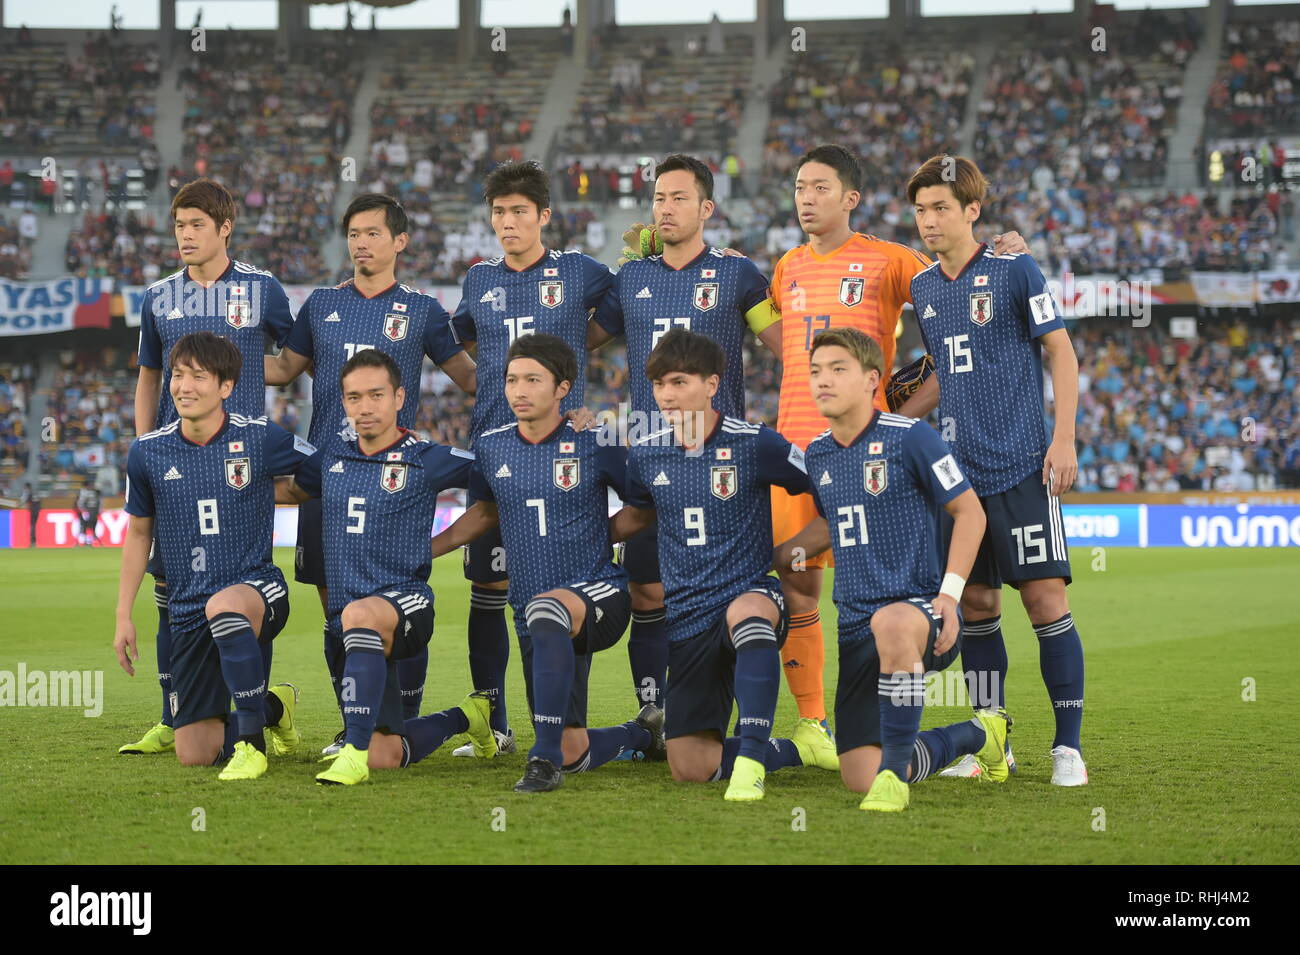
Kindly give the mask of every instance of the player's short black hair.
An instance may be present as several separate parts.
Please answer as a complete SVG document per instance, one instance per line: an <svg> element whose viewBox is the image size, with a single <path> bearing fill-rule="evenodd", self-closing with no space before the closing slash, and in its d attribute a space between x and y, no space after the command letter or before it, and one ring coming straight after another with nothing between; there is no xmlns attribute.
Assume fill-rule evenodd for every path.
<svg viewBox="0 0 1300 955"><path fill-rule="evenodd" d="M522 195L536 205L538 213L550 207L549 175L536 161L507 161L497 166L489 173L484 182L484 195L489 209L495 200L501 197L516 194Z"/></svg>
<svg viewBox="0 0 1300 955"><path fill-rule="evenodd" d="M347 237L351 220L356 214L382 208L385 214L385 222L392 236L395 237L409 231L408 217L402 205L394 198L384 194L371 192L358 195L349 204L341 220L342 236Z"/></svg>
<svg viewBox="0 0 1300 955"><path fill-rule="evenodd" d="M197 209L212 219L218 231L227 222L231 222L232 234L236 215L236 203L230 191L222 184L212 179L204 177L190 182L181 187L174 197L170 207L170 215L174 222L179 209ZM229 247L231 235L225 237L225 245Z"/></svg>
<svg viewBox="0 0 1300 955"><path fill-rule="evenodd" d="M862 190L863 171L857 156L845 146L837 144L824 144L811 149L798 160L797 169L802 169L806 163L815 162L829 166L835 170L846 192Z"/></svg>
<svg viewBox="0 0 1300 955"><path fill-rule="evenodd" d="M692 374L707 378L713 375L722 376L725 370L726 358L724 351L713 339L681 327L675 327L665 335L654 348L647 359L645 374L650 381L660 380L673 373Z"/></svg>
<svg viewBox="0 0 1300 955"><path fill-rule="evenodd" d="M690 172L694 175L700 195L701 200L713 200L714 177L707 164L695 157L683 154L672 154L667 157L654 168L656 179L668 172L682 170Z"/></svg>
<svg viewBox="0 0 1300 955"><path fill-rule="evenodd" d="M507 354L506 371L508 375L510 362L518 358L527 358L537 362L550 371L554 378L556 386L565 381L569 382L571 386L575 383L579 372L577 358L571 347L562 339L552 335L539 333L520 336L511 344Z"/></svg>
<svg viewBox="0 0 1300 955"><path fill-rule="evenodd" d="M216 376L219 383L227 381L237 384L242 370L243 356L239 349L227 338L208 331L200 331L185 334L173 346L168 357L168 368L175 368L179 363L206 371Z"/></svg>
<svg viewBox="0 0 1300 955"><path fill-rule="evenodd" d="M354 371L361 368L380 368L386 371L395 392L402 384L402 378L401 371L395 359L390 355L378 349L368 348L356 352L345 363L341 369L339 379L341 390L345 378Z"/></svg>

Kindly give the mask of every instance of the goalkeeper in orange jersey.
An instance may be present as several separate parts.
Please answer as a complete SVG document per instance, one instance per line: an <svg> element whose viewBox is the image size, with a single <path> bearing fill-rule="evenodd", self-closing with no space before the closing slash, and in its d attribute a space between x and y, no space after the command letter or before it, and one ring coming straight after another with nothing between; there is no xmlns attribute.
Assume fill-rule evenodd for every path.
<svg viewBox="0 0 1300 955"><path fill-rule="evenodd" d="M825 429L825 420L816 407L809 385L809 353L816 333L832 328L853 327L880 343L886 369L893 369L896 330L904 305L910 303L911 278L932 263L929 258L905 246L852 231L850 217L860 201L863 174L857 158L846 147L831 144L816 147L799 159L794 187L796 212L809 242L786 253L775 268L771 285L771 300L782 315L782 354L783 368L777 430L801 449ZM830 554L798 561L781 576L790 616L790 630L782 654L787 681L803 718L825 721L823 636L819 611L824 567L831 566ZM772 513L774 543L786 542L817 517L809 495L790 495L774 486ZM999 252L1026 251L1024 240L1015 232L995 238ZM877 391L877 406L887 412L886 387Z"/></svg>

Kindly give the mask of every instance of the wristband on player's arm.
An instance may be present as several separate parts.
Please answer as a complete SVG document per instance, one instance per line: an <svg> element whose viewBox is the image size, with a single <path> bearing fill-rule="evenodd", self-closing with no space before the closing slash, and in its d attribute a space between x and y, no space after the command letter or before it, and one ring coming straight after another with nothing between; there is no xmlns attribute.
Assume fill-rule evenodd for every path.
<svg viewBox="0 0 1300 955"><path fill-rule="evenodd" d="M966 582L966 578L951 572L945 574L939 593L951 597L955 602L960 603L961 598Z"/></svg>
<svg viewBox="0 0 1300 955"><path fill-rule="evenodd" d="M886 399L890 410L896 412L914 394L934 372L935 364L932 356L926 354L900 369L891 376L886 387Z"/></svg>

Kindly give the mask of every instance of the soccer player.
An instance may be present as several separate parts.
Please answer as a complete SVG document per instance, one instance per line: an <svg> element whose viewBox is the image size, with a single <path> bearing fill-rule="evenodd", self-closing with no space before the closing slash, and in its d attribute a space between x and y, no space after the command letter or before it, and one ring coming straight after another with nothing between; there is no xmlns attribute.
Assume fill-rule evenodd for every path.
<svg viewBox="0 0 1300 955"><path fill-rule="evenodd" d="M1071 574L1059 496L1072 486L1077 470L1074 434L1078 394L1078 360L1041 271L1028 254L996 254L972 236L988 187L976 164L963 157L935 156L922 165L908 182L907 192L922 239L939 261L913 278L911 292L926 348L935 359L936 372L901 409L906 414L925 415L938 404L940 418L951 424L953 454L982 501L989 526L961 603L965 617L963 660L976 707L1004 707L1007 658L1001 630L1001 583L1015 587L1039 641L1040 668L1055 714L1052 783L1061 786L1084 786L1088 779L1080 744L1084 689L1083 647L1066 598ZM1048 436L1043 403L1042 352L1050 362L1055 408L1053 432ZM955 768L954 774L971 775L969 765Z"/></svg>
<svg viewBox="0 0 1300 955"><path fill-rule="evenodd" d="M910 301L910 278L929 265L931 260L905 246L852 231L849 220L861 197L862 169L856 157L842 145L818 145L799 159L794 189L796 210L810 242L784 254L772 276L771 297L782 317L782 378L777 429L802 449L825 427L808 386L808 357L815 334L834 327L854 327L871 336L881 347L887 377L893 366L895 333L903 306ZM830 554L809 561L805 572L787 575L781 580L789 603L790 634L783 651L785 673L803 718L825 718L823 678L824 646L819 610L824 566L830 566ZM772 508L775 543L782 543L817 517L811 497L792 496L774 487ZM1008 250L1024 250L1023 240L1014 232L1000 238ZM887 410L882 389L876 399L878 409Z"/></svg>
<svg viewBox="0 0 1300 955"><path fill-rule="evenodd" d="M316 288L302 305L284 348L276 357L265 357L266 382L275 385L289 384L312 365L313 387L309 442L325 449L346 425L339 387L341 368L355 354L364 349L378 349L393 357L401 370L401 386L410 398L399 411L398 426L409 429L415 425L423 359L426 355L468 394L475 391L475 364L449 330L449 315L435 298L396 281L396 260L409 242L407 216L401 204L387 195L366 192L353 199L344 214L341 226L354 267L353 280L340 287ZM329 606L322 547L321 500L313 496L300 506L294 579L317 586L323 609ZM427 646L399 660L397 669L405 716L410 719L419 715L428 665ZM324 636L325 657L337 697L344 659L342 636L327 609ZM345 729L324 752L338 752Z"/></svg>
<svg viewBox="0 0 1300 955"><path fill-rule="evenodd" d="M220 780L255 779L267 771L265 728L270 728L273 755L287 755L296 750L300 736L294 725L297 692L289 683L267 688L274 637L284 628L289 610L287 585L271 558L275 475L294 473L315 449L262 417L250 418L225 410L224 404L238 385L244 356L230 339L204 331L184 335L168 353L169 391L180 419L135 439L128 454L127 511L130 517L121 566L114 646L120 665L131 676L138 653L131 614L154 540L170 585L168 607L174 631L171 653L174 748L182 765L212 765L229 756ZM229 719L232 696L236 718Z"/></svg>
<svg viewBox="0 0 1300 955"><path fill-rule="evenodd" d="M978 500L940 437L924 422L876 410L873 403L886 367L877 342L856 328L839 328L817 333L810 356L810 382L819 408L832 427L808 444L806 463L818 517L777 552L775 564L797 574L805 556L833 549L836 569L833 599L838 610L839 666L835 721L842 779L851 791L867 793L859 808L871 811L902 811L909 802L909 787L961 754L974 754L987 780L1002 782L1009 777L1004 749L1008 723L1004 715L982 708L973 720L920 733L926 673L944 670L959 653L958 601L986 523ZM954 527L943 581L938 516L941 508L954 517Z"/></svg>
<svg viewBox="0 0 1300 955"><path fill-rule="evenodd" d="M137 437L177 420L164 359L184 334L204 330L225 336L236 345L244 359L241 373L226 404L229 411L254 419L264 414L265 400L262 359L267 339L281 346L293 323L287 295L272 274L228 257L228 248L236 216L235 199L222 184L204 177L182 186L170 204L183 269L147 287L141 304L138 354L139 372L135 395L135 424ZM167 608L167 588L157 547L148 567L155 580L154 594L159 616L156 644L158 675L162 693L162 719L138 741L121 747L118 753L149 754L170 751L174 745L172 709L171 631Z"/></svg>
<svg viewBox="0 0 1300 955"><path fill-rule="evenodd" d="M586 377L586 344L590 311L602 303L615 280L609 269L585 254L545 249L541 233L551 217L548 175L533 162L507 162L496 167L485 180L484 191L493 229L504 251L502 256L472 265L464 279L462 300L452 317L452 327L461 342L474 344L479 383L471 424L471 446L483 432L515 422L504 392L507 350L518 337L536 332L550 333L564 340L579 358L579 375L562 403L562 413L582 408ZM505 613L508 584L506 553L499 531L475 539L465 551L465 576L471 583L468 641L471 674L475 689L487 693L493 701L493 727L502 753L514 753L515 743L508 724L505 695L505 675L510 652ZM461 746L454 754L470 756L473 750Z"/></svg>
<svg viewBox="0 0 1300 955"><path fill-rule="evenodd" d="M484 696L472 694L457 707L421 718L407 718L397 679L397 662L427 651L434 623L433 594L427 582L431 567L429 539L439 492L466 486L473 455L467 451L427 442L397 424L406 396L398 361L381 349L362 349L342 365L338 386L355 434L340 436L311 457L291 481L281 482L276 491L280 502L301 502L309 496L320 497L329 617L341 627L344 655L339 694L346 726L345 739L329 767L315 777L320 784L352 785L367 781L370 769L406 767L422 759L451 737L466 732L484 756L495 756L495 742L488 723L491 702Z"/></svg>
<svg viewBox="0 0 1300 955"><path fill-rule="evenodd" d="M626 336L631 412L644 422L658 415L650 382L643 374L650 353L669 330L680 327L707 335L721 346L727 362L712 407L722 415L743 420L745 416L743 342L750 330L775 354L780 354L781 324L768 296L768 282L751 260L708 247L703 238L704 225L714 212L712 173L704 161L676 153L657 165L653 205L653 222L663 243L663 254L627 262L617 274L617 286L602 312L608 316L610 329L592 324L588 344L596 348L618 332ZM631 582L632 624L628 650L635 690L642 702L660 702L668 660L664 599L655 531L652 527L632 537L625 545L623 561ZM798 727L795 733L820 732L819 728Z"/></svg>
<svg viewBox="0 0 1300 955"><path fill-rule="evenodd" d="M719 414L712 405L726 366L722 348L707 336L678 327L667 333L650 354L645 371L669 428L634 442L629 452L626 506L613 518L614 536L619 540L656 522L666 603L669 662L665 703L667 755L674 780L703 782L731 778L724 799L749 802L763 798L766 772L789 766L839 767L833 742L821 733L788 740L770 737L781 679L779 647L785 636L787 620L780 582L767 574L772 561L769 487L777 484L796 494L809 490L801 451L771 429ZM739 708L738 736L724 740L734 701Z"/></svg>
<svg viewBox="0 0 1300 955"><path fill-rule="evenodd" d="M79 530L79 545L92 546L99 544L97 525L99 520L101 503L100 493L91 480L87 479L78 495L77 502L80 523Z"/></svg>
<svg viewBox="0 0 1300 955"><path fill-rule="evenodd" d="M565 773L588 772L628 751L646 751L648 758L664 758L663 711L647 702L635 719L613 727L586 729L587 689L592 654L615 645L626 628L631 608L624 572L612 562L607 490L625 493L626 453L607 432L574 429L559 410L580 370L573 349L558 337L540 333L517 338L508 351L504 393L518 423L482 433L476 443L470 490L475 502L454 524L433 540L435 558L500 525L512 563L508 597L513 608L536 738L517 792L547 792L561 787Z"/></svg>

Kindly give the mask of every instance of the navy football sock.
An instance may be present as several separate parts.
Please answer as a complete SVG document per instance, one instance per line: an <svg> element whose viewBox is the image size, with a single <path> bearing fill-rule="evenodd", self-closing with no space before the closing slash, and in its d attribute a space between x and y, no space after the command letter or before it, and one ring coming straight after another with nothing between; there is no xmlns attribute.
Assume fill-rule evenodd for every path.
<svg viewBox="0 0 1300 955"><path fill-rule="evenodd" d="M238 613L220 613L208 622L218 650L223 677L234 701L239 728L239 738L251 743L264 751L265 701L266 681L258 641L247 618Z"/></svg>
<svg viewBox="0 0 1300 955"><path fill-rule="evenodd" d="M798 767L804 765L793 741L786 738L770 738L764 750L763 761L766 772L773 772L783 768ZM720 767L713 777L713 781L730 779L734 765L735 757L739 755L742 742L741 737L735 736L723 740L723 752Z"/></svg>
<svg viewBox="0 0 1300 955"><path fill-rule="evenodd" d="M387 663L380 634L373 630L357 628L344 633L343 640L346 656L344 666L344 686L349 679L355 691L355 699L349 699L345 688L343 704L346 731L345 742L360 750L367 750L375 729L386 686L387 676Z"/></svg>
<svg viewBox="0 0 1300 955"><path fill-rule="evenodd" d="M222 764L232 758L235 743L239 741L238 720L232 715L228 715L225 724L223 744L221 749L213 763L214 766Z"/></svg>
<svg viewBox="0 0 1300 955"><path fill-rule="evenodd" d="M268 726L274 726L278 725L284 714L284 707L283 703L279 697L271 692L267 692L264 697L265 703L265 724Z"/></svg>
<svg viewBox="0 0 1300 955"><path fill-rule="evenodd" d="M424 759L452 737L468 731L469 721L464 711L458 707L414 719L405 720L403 731L405 741L403 766L411 765Z"/></svg>
<svg viewBox="0 0 1300 955"><path fill-rule="evenodd" d="M974 709L996 709L1005 707L1005 682L1008 666L1008 659L1001 627L1001 615L986 619L964 623L961 629L962 646L961 657L967 683L970 701Z"/></svg>
<svg viewBox="0 0 1300 955"><path fill-rule="evenodd" d="M633 611L627 647L630 667L634 683L634 691L640 704L662 705L662 690L665 684L668 661L668 648L665 607L647 611Z"/></svg>
<svg viewBox="0 0 1300 955"><path fill-rule="evenodd" d="M1081 640L1070 613L1047 624L1034 627L1040 646L1040 670L1054 708L1056 727L1053 746L1067 746L1081 751L1080 743L1084 690L1084 661Z"/></svg>
<svg viewBox="0 0 1300 955"><path fill-rule="evenodd" d="M172 684L171 675L171 636L170 621L167 606L167 588L164 582L156 581L154 587L154 595L159 617L159 623L156 638L156 655L158 678L162 694L162 711L161 722L170 727L174 725L174 718L171 701Z"/></svg>
<svg viewBox="0 0 1300 955"><path fill-rule="evenodd" d="M986 731L976 718L965 721L924 731L917 735L911 759L911 782L920 782L933 773L941 770L960 756L976 753L986 743Z"/></svg>
<svg viewBox="0 0 1300 955"><path fill-rule="evenodd" d="M419 718L423 697L429 657L427 645L416 654L396 661L396 668L401 695L402 708L404 721Z"/></svg>
<svg viewBox="0 0 1300 955"><path fill-rule="evenodd" d="M557 767L563 766L562 740L574 675L574 652L570 634L572 623L568 610L558 599L542 597L531 600L526 608L527 629L532 640L533 688L535 703L534 717L536 741L528 755L545 759Z"/></svg>
<svg viewBox="0 0 1300 955"><path fill-rule="evenodd" d="M267 681L268 688L270 685L270 678L272 666L274 641L271 639L258 639L261 660L263 667L263 673Z"/></svg>
<svg viewBox="0 0 1300 955"><path fill-rule="evenodd" d="M766 619L756 616L740 621L731 632L731 639L736 648L735 679L735 694L739 715L738 724L741 743L739 755L762 762L766 757L767 742L770 737L781 680L781 661L773 627Z"/></svg>
<svg viewBox="0 0 1300 955"><path fill-rule="evenodd" d="M509 656L509 637L505 614L508 592L472 585L468 623L468 642L471 679L475 691L487 693L492 703L490 723L494 730L505 734L508 728L505 692L506 674Z"/></svg>
<svg viewBox="0 0 1300 955"><path fill-rule="evenodd" d="M893 771L898 779L905 782L908 777L908 766L913 754L914 745L919 729L924 705L924 673L899 672L892 674L882 673L878 679L878 691L881 720L882 758L880 769Z"/></svg>
<svg viewBox="0 0 1300 955"><path fill-rule="evenodd" d="M333 690L340 713L342 713L343 703L341 698L343 673L345 656L340 629L332 625L330 621L326 621L323 630L323 651Z"/></svg>
<svg viewBox="0 0 1300 955"><path fill-rule="evenodd" d="M564 771L571 773L591 771L608 762L615 759L625 751L649 749L651 742L650 732L632 720L618 726L593 729L588 730L589 747L586 753L573 763L563 767Z"/></svg>

